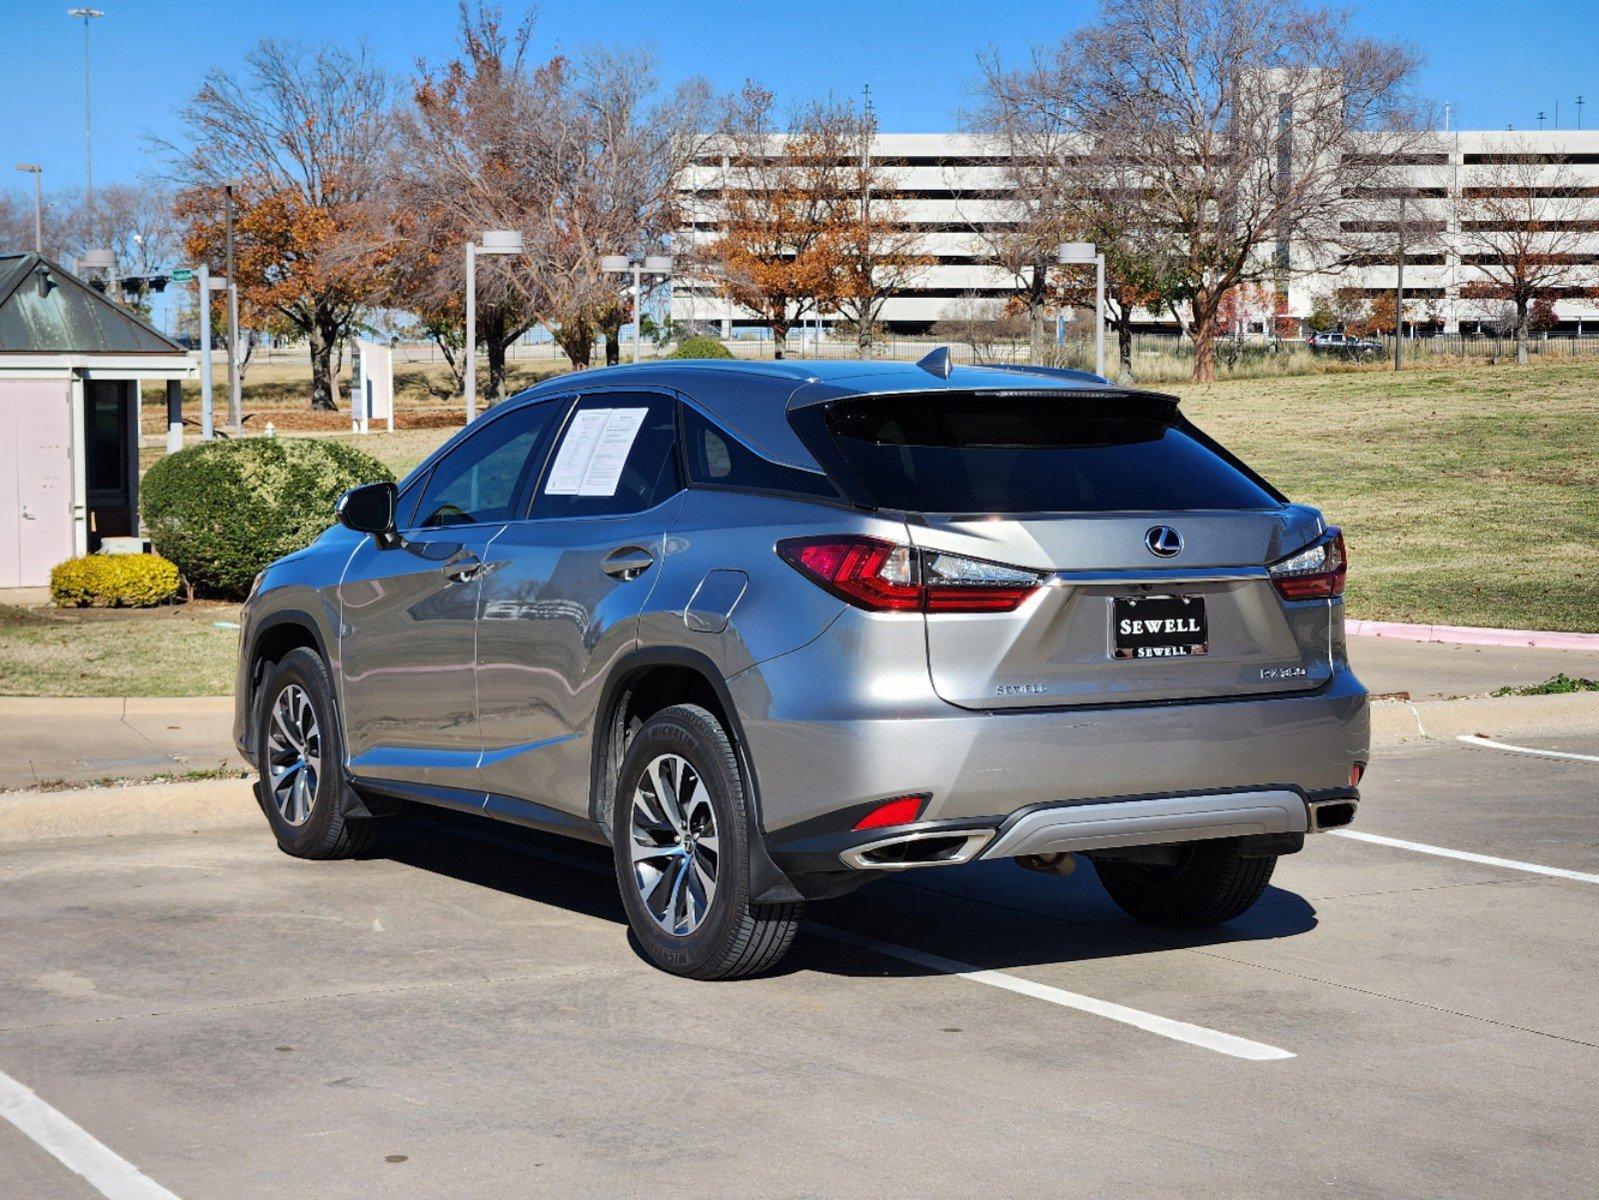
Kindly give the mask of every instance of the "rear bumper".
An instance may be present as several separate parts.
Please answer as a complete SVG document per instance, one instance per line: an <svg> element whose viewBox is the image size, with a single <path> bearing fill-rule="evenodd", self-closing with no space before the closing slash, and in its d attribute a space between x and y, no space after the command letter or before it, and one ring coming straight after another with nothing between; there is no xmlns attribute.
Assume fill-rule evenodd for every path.
<svg viewBox="0 0 1599 1200"><path fill-rule="evenodd" d="M776 697L818 695L782 677L786 671L811 672L801 651L742 673L730 681L758 784L762 826L771 845L806 843L825 833L847 830L872 801L915 793L928 795L920 823L985 824L992 828L1024 808L1141 797L1178 797L1218 793L1287 791L1299 797L1350 793L1350 766L1369 759L1369 715L1365 689L1345 666L1315 692L1225 701L981 713L955 708L933 697L894 697L884 702L837 694L805 711L777 709Z"/></svg>
<svg viewBox="0 0 1599 1200"><path fill-rule="evenodd" d="M1295 788L1250 789L1222 792L1108 798L1037 805L1001 817L924 821L909 825L864 831L812 829L799 835L769 837L767 846L780 867L795 880L819 880L920 868L957 865L979 860L1077 852L1095 852L1226 838L1242 839L1255 856L1297 852L1306 835L1350 823L1358 806L1358 790L1346 788L1307 793Z"/></svg>

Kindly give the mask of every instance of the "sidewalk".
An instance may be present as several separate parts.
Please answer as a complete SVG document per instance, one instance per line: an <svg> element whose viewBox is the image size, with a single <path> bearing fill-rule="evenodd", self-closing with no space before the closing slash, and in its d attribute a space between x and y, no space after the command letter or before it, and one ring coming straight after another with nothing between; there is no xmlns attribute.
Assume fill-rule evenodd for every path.
<svg viewBox="0 0 1599 1200"><path fill-rule="evenodd" d="M114 778L138 778L244 765L232 743L232 697L170 698L50 698L0 697L0 720L7 732L7 751L0 759L0 791Z"/></svg>

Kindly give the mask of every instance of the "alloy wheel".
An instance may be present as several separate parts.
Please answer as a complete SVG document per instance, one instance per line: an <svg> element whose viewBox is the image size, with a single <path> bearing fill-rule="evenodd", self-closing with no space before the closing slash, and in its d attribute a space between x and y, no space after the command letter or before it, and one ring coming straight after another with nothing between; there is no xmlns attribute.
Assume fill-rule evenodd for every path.
<svg viewBox="0 0 1599 1200"><path fill-rule="evenodd" d="M299 684L289 684L278 695L273 704L267 735L267 774L273 802L283 821L294 828L302 825L310 818L320 776L321 762L321 737L315 709L307 692Z"/></svg>
<svg viewBox="0 0 1599 1200"><path fill-rule="evenodd" d="M690 762L678 754L663 754L650 761L631 797L630 856L637 892L647 912L662 930L675 937L693 933L703 921L715 896L720 847L717 825L708 786Z"/></svg>

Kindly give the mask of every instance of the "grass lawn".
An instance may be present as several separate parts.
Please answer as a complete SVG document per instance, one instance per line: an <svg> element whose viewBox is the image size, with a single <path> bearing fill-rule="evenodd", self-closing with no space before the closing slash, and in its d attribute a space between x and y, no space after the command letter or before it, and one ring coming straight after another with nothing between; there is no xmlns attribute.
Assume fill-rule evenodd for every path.
<svg viewBox="0 0 1599 1200"><path fill-rule="evenodd" d="M213 621L237 622L238 605L201 602L147 610L74 610L28 609L0 605L0 694L15 696L178 696L231 694L238 630L216 628Z"/></svg>
<svg viewBox="0 0 1599 1200"><path fill-rule="evenodd" d="M1599 633L1599 361L1517 367L1508 365L1408 371L1398 375L1368 372L1174 387L1189 415L1295 499L1315 504L1346 531L1352 557L1346 609L1359 618Z"/></svg>

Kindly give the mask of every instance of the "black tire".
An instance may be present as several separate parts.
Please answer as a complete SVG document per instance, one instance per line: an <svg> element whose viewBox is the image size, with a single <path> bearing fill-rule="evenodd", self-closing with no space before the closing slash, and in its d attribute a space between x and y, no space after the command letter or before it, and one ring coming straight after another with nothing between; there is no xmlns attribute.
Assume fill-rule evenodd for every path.
<svg viewBox="0 0 1599 1200"><path fill-rule="evenodd" d="M328 669L318 654L307 648L293 649L267 673L256 708L255 748L260 777L256 792L280 848L292 856L310 859L334 859L354 856L366 849L377 835L381 820L346 817L342 810L343 776L343 745ZM315 787L307 787L304 798L287 800L287 813L275 794L272 779L273 752L271 745L275 707L292 688L304 699L317 730ZM299 807L308 800L308 810Z"/></svg>
<svg viewBox="0 0 1599 1200"><path fill-rule="evenodd" d="M1112 860L1095 860L1094 866L1107 893L1129 915L1145 923L1174 928L1208 927L1231 920L1250 908L1264 891L1276 865L1276 857L1242 858L1236 840L1195 841L1179 849L1176 863L1169 865L1144 865Z"/></svg>
<svg viewBox="0 0 1599 1200"><path fill-rule="evenodd" d="M670 707L653 715L634 735L621 766L613 811L613 845L620 891L633 933L649 961L670 973L703 980L742 978L769 970L789 951L803 915L803 903L752 905L749 900L749 810L736 752L721 724L704 708L687 704ZM714 855L714 888L695 926L683 921L686 932L669 932L651 911L633 861L635 796L648 769L665 755L686 761L696 777L684 795L703 822L702 804L709 802L718 849ZM688 877L696 852L691 840L682 868L671 867L676 860L662 858L656 881L663 887L672 884L667 870L680 869ZM671 828L659 821L663 847L671 853ZM666 910L657 888L650 888L649 901ZM645 795L654 792L653 776ZM699 862L709 863L701 848Z"/></svg>

